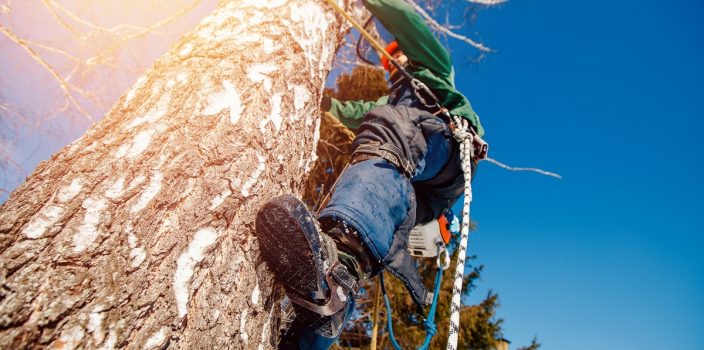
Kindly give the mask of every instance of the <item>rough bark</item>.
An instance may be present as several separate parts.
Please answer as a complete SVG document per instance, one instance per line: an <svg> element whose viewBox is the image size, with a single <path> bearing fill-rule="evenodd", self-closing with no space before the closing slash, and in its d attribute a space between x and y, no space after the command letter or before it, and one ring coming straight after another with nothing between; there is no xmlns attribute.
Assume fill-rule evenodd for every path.
<svg viewBox="0 0 704 350"><path fill-rule="evenodd" d="M306 0L226 1L193 32L184 37L85 135L41 164L0 209L0 349L30 348L269 348L276 344L280 295L258 254L258 244L252 234L254 214L263 202L278 193L301 193L305 175L314 161L320 115L317 108L323 85L343 33L342 23L320 2Z"/></svg>

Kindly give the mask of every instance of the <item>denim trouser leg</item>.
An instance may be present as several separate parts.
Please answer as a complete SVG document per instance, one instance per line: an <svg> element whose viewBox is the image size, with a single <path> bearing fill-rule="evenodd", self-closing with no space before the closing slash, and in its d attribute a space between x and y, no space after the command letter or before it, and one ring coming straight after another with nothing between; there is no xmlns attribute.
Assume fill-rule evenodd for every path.
<svg viewBox="0 0 704 350"><path fill-rule="evenodd" d="M436 133L426 139L428 149L424 157L419 161L413 179L408 179L384 159L373 159L360 162L347 168L340 177L328 204L321 213L320 218L342 219L356 229L365 244L370 248L374 259L380 262L387 256L397 229L407 218L416 201L412 181L417 179L421 181L434 177L440 172L447 161L449 144L442 134Z"/></svg>
<svg viewBox="0 0 704 350"><path fill-rule="evenodd" d="M339 336L334 338L329 338L321 336L315 333L314 330L302 328L298 332L298 343L299 349L322 350L327 350L337 341ZM345 324L350 318L355 306L355 302L354 297L350 296L344 320Z"/></svg>
<svg viewBox="0 0 704 350"><path fill-rule="evenodd" d="M350 166L342 174L326 207L321 213L320 217L343 220L356 229L361 239L370 249L375 260L380 262L387 256L397 228L407 217L415 202L412 185L408 179L384 159L370 159Z"/></svg>
<svg viewBox="0 0 704 350"><path fill-rule="evenodd" d="M438 118L432 116L414 119L409 109L397 109L405 114L406 118L383 117L368 121L366 137L358 137L355 142L363 143L364 139L372 142L391 143L411 153L404 154L408 160L412 160L414 169L411 180L386 160L381 158L374 158L358 162L348 167L340 176L327 205L320 214L320 219L342 220L354 228L374 259L403 281L416 301L420 300L427 305L427 292L416 292L424 287L407 250L408 232L415 222L417 199L413 183L431 180L443 172L450 159L451 140L449 139L446 125ZM311 329L297 331L299 344L302 349L328 349L337 339L325 338L318 335ZM354 303L353 299L347 306L345 322L349 319ZM418 287L415 291L410 287L414 282ZM390 112L389 108L381 111Z"/></svg>

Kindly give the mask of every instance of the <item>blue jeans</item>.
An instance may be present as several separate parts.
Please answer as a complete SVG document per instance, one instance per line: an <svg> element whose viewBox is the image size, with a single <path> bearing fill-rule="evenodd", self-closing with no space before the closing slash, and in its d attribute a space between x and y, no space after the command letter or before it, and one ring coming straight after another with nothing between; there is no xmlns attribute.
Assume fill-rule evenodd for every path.
<svg viewBox="0 0 704 350"><path fill-rule="evenodd" d="M299 349L322 350L328 350L338 339L338 337L332 338L323 337L315 333L314 329L306 328L302 328L296 331L298 339L298 345ZM355 302L353 297L350 297L347 306L347 310L344 318L346 323L350 318L355 306Z"/></svg>
<svg viewBox="0 0 704 350"><path fill-rule="evenodd" d="M449 144L441 134L435 134L427 139L428 149L424 157L420 160L410 181L393 166L383 159L371 159L354 164L347 168L340 177L330 201L320 216L344 220L356 229L363 241L370 249L376 261L381 261L387 256L397 229L406 219L416 201L413 182L422 181L433 178L442 170L448 159Z"/></svg>

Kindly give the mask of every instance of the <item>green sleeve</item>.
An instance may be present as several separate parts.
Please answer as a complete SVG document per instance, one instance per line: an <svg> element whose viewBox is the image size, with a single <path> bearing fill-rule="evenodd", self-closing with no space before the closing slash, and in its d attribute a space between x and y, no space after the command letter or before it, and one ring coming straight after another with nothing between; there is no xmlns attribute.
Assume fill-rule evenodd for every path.
<svg viewBox="0 0 704 350"><path fill-rule="evenodd" d="M340 101L333 98L330 99L330 107L328 111L341 121L344 125L350 129L356 129L362 122L366 113L373 108L377 106L387 104L388 96L383 96L375 101Z"/></svg>
<svg viewBox="0 0 704 350"><path fill-rule="evenodd" d="M412 63L427 68L435 74L444 78L451 78L453 74L452 62L448 52L433 34L427 24L413 8L402 0L364 0L365 5L382 24L397 40L401 48Z"/></svg>

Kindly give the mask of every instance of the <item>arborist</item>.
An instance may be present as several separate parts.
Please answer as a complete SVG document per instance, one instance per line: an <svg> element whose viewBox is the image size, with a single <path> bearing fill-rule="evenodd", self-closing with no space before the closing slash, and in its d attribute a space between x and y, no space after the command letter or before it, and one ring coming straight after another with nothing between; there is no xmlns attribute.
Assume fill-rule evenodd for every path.
<svg viewBox="0 0 704 350"><path fill-rule="evenodd" d="M445 111L429 105L423 95L384 57L382 62L390 75L391 93L374 102L350 101L344 102L326 98L322 101L323 109L331 112L347 126L356 130L350 164L340 175L327 204L317 216L310 212L303 202L289 194L271 199L257 212L256 231L263 258L292 301L297 317L282 343L282 348L327 349L334 343L354 307L354 296L367 280L385 270L401 280L420 310L429 304L433 294L424 286L408 250L408 232L416 225L431 221L454 203L463 192L465 181L460 162L459 148L447 119L440 116L444 113L466 119L479 137L484 131L467 98L456 89L450 55L413 8L402 0L364 0L364 5L396 39L386 49L406 71L429 88Z"/></svg>

